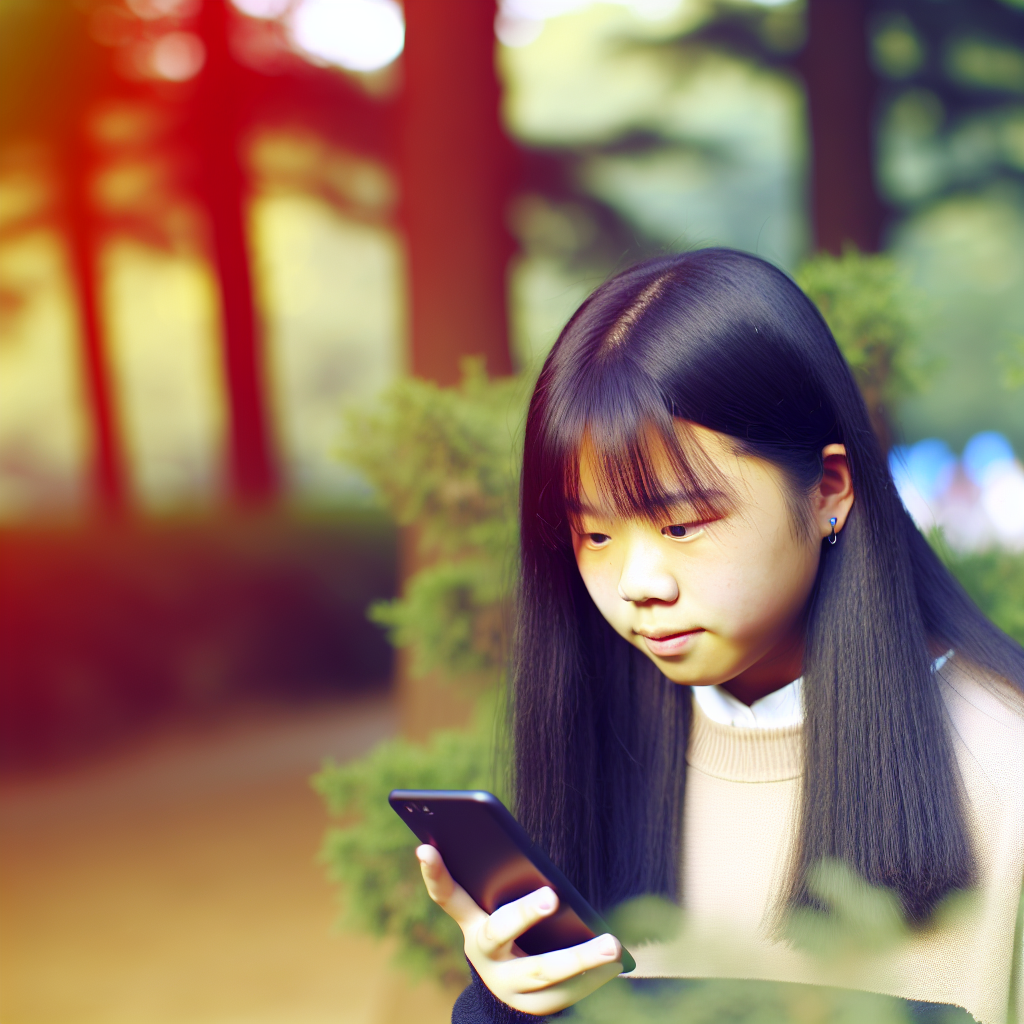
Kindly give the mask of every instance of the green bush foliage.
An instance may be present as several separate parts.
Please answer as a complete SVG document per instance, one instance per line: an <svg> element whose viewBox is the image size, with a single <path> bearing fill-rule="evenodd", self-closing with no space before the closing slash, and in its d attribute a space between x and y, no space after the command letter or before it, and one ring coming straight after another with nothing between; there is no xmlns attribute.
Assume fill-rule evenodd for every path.
<svg viewBox="0 0 1024 1024"><path fill-rule="evenodd" d="M973 553L957 553L950 550L939 536L933 542L945 562L983 612L1001 629L1024 646L1024 553L1012 553L995 548Z"/></svg>
<svg viewBox="0 0 1024 1024"><path fill-rule="evenodd" d="M886 255L862 253L849 246L839 258L824 252L805 262L796 273L796 281L817 306L828 324L862 391L876 431L887 448L891 442L891 414L896 402L920 388L926 377L926 367L922 364L912 317L909 288L895 261Z"/></svg>
<svg viewBox="0 0 1024 1024"><path fill-rule="evenodd" d="M343 923L376 936L395 936L398 942L397 960L417 975L428 974L452 985L468 978L459 927L428 898L413 851L416 842L403 821L393 811L385 798L391 789L487 789L502 795L502 771L494 762L495 743L486 723L491 716L481 713L479 726L470 731L437 733L426 746L398 739L381 744L365 758L341 766L328 761L311 782L339 822L328 830L319 856L331 879L341 887L345 905Z"/></svg>
<svg viewBox="0 0 1024 1024"><path fill-rule="evenodd" d="M576 1005L573 1020L583 1024L767 1024L913 1024L914 1019L903 1000L867 992L798 984L730 979L696 981L682 986L669 985L659 989L635 989L626 983L614 981ZM973 1024L973 1018L962 1010L950 1008L934 1014L935 1024Z"/></svg>
<svg viewBox="0 0 1024 1024"><path fill-rule="evenodd" d="M636 989L617 980L578 1004L573 1018L584 1024L657 1024L684 1021L688 1024L820 1024L911 1024L912 1018L905 1001L868 992L818 986L725 978L674 983L658 988ZM856 976L863 964L905 941L911 934L899 910L899 897L885 889L869 885L846 866L834 861L821 861L812 872L808 884L824 910L806 909L794 913L785 924L789 939L821 965L822 977L839 984L843 977ZM615 910L609 925L626 945L652 940L679 942L682 956L689 946L703 962L711 942L723 973L745 967L743 936L708 935L700 928L688 932L685 913L666 901L643 896ZM967 910L971 901L962 894L948 898L935 914L946 922ZM968 1024L972 1019L963 1009L936 1007L935 1019L943 1024Z"/></svg>
<svg viewBox="0 0 1024 1024"><path fill-rule="evenodd" d="M404 594L396 600L374 604L370 618L387 628L394 645L411 650L413 671L420 673L438 668L448 677L483 672L496 679L503 663L503 614L512 586L517 537L518 462L528 388L521 378L488 379L479 361L467 360L459 387L444 389L431 382L411 378L400 381L372 407L349 415L341 456L364 473L381 496L392 518L412 536L419 568L407 580Z"/></svg>
<svg viewBox="0 0 1024 1024"><path fill-rule="evenodd" d="M667 986L661 991L636 990L626 984L613 983L595 993L578 1005L574 1019L583 1024L677 1024L681 1021L691 1024L864 1024L911 1024L911 1019L900 1000L868 993L791 984L728 979L698 981L679 990Z"/></svg>
<svg viewBox="0 0 1024 1024"><path fill-rule="evenodd" d="M1024 335L1020 335L1010 339L1004 351L999 354L998 361L1001 371L1001 381L1004 387L1010 390L1016 390L1024 387Z"/></svg>
<svg viewBox="0 0 1024 1024"><path fill-rule="evenodd" d="M444 678L472 677L485 681L475 726L467 731L438 734L426 747L399 739L382 745L364 759L344 765L326 764L313 781L338 823L329 830L320 856L345 895L347 924L376 935L397 937L399 959L411 970L454 983L468 977L458 928L430 900L421 881L410 832L385 801L391 788L486 788L501 795L504 789L503 748L494 735L495 697L504 661L505 621L517 547L518 465L528 383L518 378L488 380L479 362L467 361L460 386L447 389L417 378L400 381L373 406L349 415L341 454L371 480L392 518L406 530L416 549L417 570L408 576L401 597L371 605L370 618L387 628L392 643L411 652L414 672L438 669Z"/></svg>

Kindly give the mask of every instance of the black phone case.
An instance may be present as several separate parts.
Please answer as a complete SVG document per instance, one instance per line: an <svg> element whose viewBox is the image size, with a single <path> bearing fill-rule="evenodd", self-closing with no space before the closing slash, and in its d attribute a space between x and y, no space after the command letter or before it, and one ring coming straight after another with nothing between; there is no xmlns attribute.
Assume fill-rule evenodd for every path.
<svg viewBox="0 0 1024 1024"><path fill-rule="evenodd" d="M389 803L421 842L437 847L451 875L487 914L548 884L559 897L559 910L526 931L515 942L529 956L573 946L610 930L605 922L546 855L534 845L521 825L495 795L485 791L395 790L389 794ZM622 948L623 974L632 971L636 965L631 955Z"/></svg>

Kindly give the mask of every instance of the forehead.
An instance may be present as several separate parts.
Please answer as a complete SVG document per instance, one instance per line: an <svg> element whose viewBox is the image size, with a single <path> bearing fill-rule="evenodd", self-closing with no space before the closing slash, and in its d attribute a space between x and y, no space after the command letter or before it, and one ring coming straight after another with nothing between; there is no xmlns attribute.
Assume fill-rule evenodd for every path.
<svg viewBox="0 0 1024 1024"><path fill-rule="evenodd" d="M571 515L594 513L642 518L656 517L666 510L686 503L703 512L721 512L724 505L731 504L734 481L739 479L735 445L730 438L693 423L675 419L672 436L668 437L656 427L645 428L636 437L618 445L601 445L590 435L584 436L574 468L575 477L566 480L566 500Z"/></svg>

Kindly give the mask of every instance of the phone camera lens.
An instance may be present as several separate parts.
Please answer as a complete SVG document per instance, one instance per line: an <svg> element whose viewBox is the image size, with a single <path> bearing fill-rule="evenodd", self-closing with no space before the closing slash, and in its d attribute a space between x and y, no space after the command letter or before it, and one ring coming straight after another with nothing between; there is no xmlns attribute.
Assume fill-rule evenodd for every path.
<svg viewBox="0 0 1024 1024"><path fill-rule="evenodd" d="M428 806L424 804L423 806L422 804L422 809L425 814L432 814Z"/></svg>

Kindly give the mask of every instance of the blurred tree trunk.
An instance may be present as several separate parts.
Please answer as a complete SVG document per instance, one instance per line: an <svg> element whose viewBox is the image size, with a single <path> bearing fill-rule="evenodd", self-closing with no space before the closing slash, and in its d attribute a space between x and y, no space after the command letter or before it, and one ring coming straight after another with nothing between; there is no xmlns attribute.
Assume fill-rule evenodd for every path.
<svg viewBox="0 0 1024 1024"><path fill-rule="evenodd" d="M201 194L208 218L213 262L220 292L223 358L229 401L229 467L232 495L238 503L250 505L267 502L276 494L278 482L268 419L260 323L254 299L246 225L249 190L241 153L243 125L238 105L244 100L244 83L238 78L229 48L227 0L204 0L198 28L206 48L206 64L199 76L195 108Z"/></svg>
<svg viewBox="0 0 1024 1024"><path fill-rule="evenodd" d="M459 379L461 359L470 354L483 355L490 374L507 375L512 369L507 330L506 270L514 245L504 222L514 150L502 130L499 113L500 93L494 65L494 0L406 0L407 43L403 61L404 82L400 134L400 166L410 285L411 372L450 385Z"/></svg>
<svg viewBox="0 0 1024 1024"><path fill-rule="evenodd" d="M72 121L68 129L67 144L61 150L61 175L64 183L63 216L71 276L78 306L88 409L92 426L93 444L91 477L94 500L102 512L113 515L123 513L127 503L124 450L111 375L100 299L99 234L95 220L90 186L93 163L88 142L83 138L85 118L81 116Z"/></svg>
<svg viewBox="0 0 1024 1024"><path fill-rule="evenodd" d="M874 139L873 122L876 98L876 82L868 57L868 0L808 0L808 43L798 62L807 87L812 147L812 212L815 248L838 254L849 241L865 252L878 251L886 213L876 191L874 172Z"/></svg>
<svg viewBox="0 0 1024 1024"><path fill-rule="evenodd" d="M494 64L496 3L492 0L405 0L407 30L399 136L399 162L403 203L402 216L407 248L410 305L411 373L450 386L460 379L460 362L468 355L482 355L492 376L512 373L507 324L506 275L514 244L505 222L515 152L500 122L500 91ZM476 700L471 687L460 686L433 673L417 679L410 674L407 652L400 650L397 665L400 726L404 735L420 740L439 728L466 725ZM399 566L404 580L422 566L415 528L402 531Z"/></svg>

